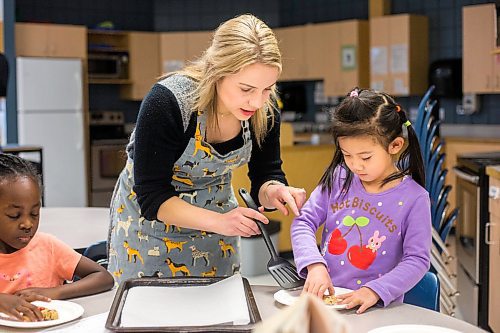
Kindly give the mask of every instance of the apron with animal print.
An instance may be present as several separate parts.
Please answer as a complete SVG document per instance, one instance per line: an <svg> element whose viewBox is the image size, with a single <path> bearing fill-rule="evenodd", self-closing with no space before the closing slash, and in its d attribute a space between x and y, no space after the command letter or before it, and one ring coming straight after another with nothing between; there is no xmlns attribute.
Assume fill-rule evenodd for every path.
<svg viewBox="0 0 500 333"><path fill-rule="evenodd" d="M129 158L126 166L122 172L113 197L113 207L119 207L111 211L111 225L109 239L109 262L108 269L119 283L123 279L145 276L230 276L239 270L240 260L239 252L240 244L240 237L229 237L198 230L182 228L169 224L168 219L163 223L155 220L149 221L140 215L140 209L133 189L133 161ZM221 155L202 138L206 128L206 116L202 114L197 117L195 137L191 138L184 152L174 165L173 170L172 184L179 193L180 198L193 205L221 213L228 212L238 206L231 184L232 170L249 162L252 148L251 134L248 121L241 121L244 146L225 155Z"/></svg>

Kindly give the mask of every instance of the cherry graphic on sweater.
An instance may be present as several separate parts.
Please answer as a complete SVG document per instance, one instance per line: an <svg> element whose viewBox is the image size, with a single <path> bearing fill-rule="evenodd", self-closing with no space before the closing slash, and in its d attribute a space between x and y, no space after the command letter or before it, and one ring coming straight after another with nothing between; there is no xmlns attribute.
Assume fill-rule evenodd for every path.
<svg viewBox="0 0 500 333"><path fill-rule="evenodd" d="M375 259L377 254L376 251L380 248L382 243L387 238L384 236L379 237L379 230L375 231L373 236L369 238L367 245L363 246L362 234L360 228L367 226L370 222L370 221L367 217L361 216L355 219L350 216L345 216L342 221L342 224L349 227L348 231L342 235L340 229L335 229L330 235L328 242L328 253L335 255L339 255L344 253L348 245L345 236L351 232L355 228L357 229L359 237L359 245L352 245L348 250L347 257L350 263L355 267L364 270L368 269Z"/></svg>
<svg viewBox="0 0 500 333"><path fill-rule="evenodd" d="M348 253L348 259L352 265L360 269L365 270L372 264L376 256L376 252L372 252L369 248L365 247L361 247L358 245L354 245L349 248Z"/></svg>
<svg viewBox="0 0 500 333"><path fill-rule="evenodd" d="M339 229L335 229L332 233L330 239L328 247L328 252L335 255L338 255L343 254L347 247L347 242L341 234L340 230Z"/></svg>
<svg viewBox="0 0 500 333"><path fill-rule="evenodd" d="M345 216L342 222L343 225L350 227L348 231L344 234L343 236L338 228L332 232L328 241L328 253L335 255L339 255L345 252L348 244L344 237L351 232L354 227L355 226L365 226L369 223L369 219L365 217L359 217L355 220L352 216ZM359 227L358 228L359 233Z"/></svg>
<svg viewBox="0 0 500 333"><path fill-rule="evenodd" d="M367 246L362 246L361 237L360 233L360 246L356 245L350 247L348 251L348 259L352 265L360 269L364 270L368 269L375 259L377 254L377 250L380 248L382 243L386 238L385 236L379 237L379 232L378 230L374 232L374 234L369 240Z"/></svg>

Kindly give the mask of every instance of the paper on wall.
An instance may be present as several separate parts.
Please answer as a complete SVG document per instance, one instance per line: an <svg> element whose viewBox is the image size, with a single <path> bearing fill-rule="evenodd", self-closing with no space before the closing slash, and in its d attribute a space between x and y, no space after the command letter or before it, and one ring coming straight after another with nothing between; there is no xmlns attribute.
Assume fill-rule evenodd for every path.
<svg viewBox="0 0 500 333"><path fill-rule="evenodd" d="M390 65L391 73L395 74L400 73L404 73L402 74L408 73L408 44L395 44L391 46L391 52Z"/></svg>
<svg viewBox="0 0 500 333"><path fill-rule="evenodd" d="M370 52L370 69L372 74L377 75L386 75L388 71L388 54L387 47L383 46L379 46L377 47L371 47Z"/></svg>
<svg viewBox="0 0 500 333"><path fill-rule="evenodd" d="M129 289L121 315L121 327L159 327L182 326L196 326L215 325L225 323L232 323L236 325L245 325L250 322L249 311L241 275L237 274L213 284L204 286L172 287L150 286L140 286Z"/></svg>

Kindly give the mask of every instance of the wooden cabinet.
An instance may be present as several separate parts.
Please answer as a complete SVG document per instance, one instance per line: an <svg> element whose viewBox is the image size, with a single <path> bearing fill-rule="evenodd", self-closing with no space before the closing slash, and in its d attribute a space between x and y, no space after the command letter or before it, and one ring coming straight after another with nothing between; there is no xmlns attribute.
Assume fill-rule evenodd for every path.
<svg viewBox="0 0 500 333"><path fill-rule="evenodd" d="M497 17L495 5L494 3L480 5L463 7L463 91L466 93L489 93L500 92L500 55L493 53L496 47Z"/></svg>
<svg viewBox="0 0 500 333"><path fill-rule="evenodd" d="M370 19L369 27L370 35L370 86L374 89L384 91L395 96L423 95L428 87L427 81L428 65L428 17L406 14L377 17Z"/></svg>
<svg viewBox="0 0 500 333"><path fill-rule="evenodd" d="M292 26L294 27L278 28L274 29L274 30L282 56L282 72L279 80L284 81L304 80L307 79L307 68L306 53L304 45L305 35L305 28L302 26Z"/></svg>
<svg viewBox="0 0 500 333"><path fill-rule="evenodd" d="M500 319L498 315L498 310L500 307L500 286L497 282L500 275L500 198L489 198L490 225L489 266L489 277L488 306L489 312L488 316L489 326L493 332L500 332ZM495 176L490 174L490 187L495 187L500 189L500 172L497 172Z"/></svg>
<svg viewBox="0 0 500 333"><path fill-rule="evenodd" d="M120 93L122 99L131 100L142 100L160 75L161 75L160 60L160 37L158 33L150 32L108 31L107 31L93 30L88 32L88 49L92 56L117 56L124 57L128 60L122 64L127 67L123 70L124 74L119 77L113 78L103 78L90 75L89 82L93 84L121 84Z"/></svg>
<svg viewBox="0 0 500 333"><path fill-rule="evenodd" d="M186 53L186 38L184 32L173 32L169 33L160 33L160 65L162 73L168 73L182 68L185 64L187 58Z"/></svg>
<svg viewBox="0 0 500 333"><path fill-rule="evenodd" d="M331 23L324 23L322 24L309 24L302 27L304 36L303 39L304 60L303 60L305 68L305 75L304 79L313 80L323 80L326 74L325 71L326 65L332 56L327 53L328 44L334 34L335 25ZM280 49L283 56L284 52L289 53L287 49L284 49L288 44L279 43ZM288 66L282 70L288 71ZM281 76L279 80L283 80Z"/></svg>
<svg viewBox="0 0 500 333"><path fill-rule="evenodd" d="M323 80L325 87L325 95L332 96L344 95L352 88L356 86L367 87L369 82L368 41L368 21L354 20L345 21L325 23L274 29L282 55L283 71L280 77L280 81L305 80Z"/></svg>
<svg viewBox="0 0 500 333"><path fill-rule="evenodd" d="M79 58L87 58L87 29L83 26L51 24L25 23L16 23L15 28L16 56L37 57L56 57Z"/></svg>
<svg viewBox="0 0 500 333"><path fill-rule="evenodd" d="M121 98L129 100L142 100L161 74L160 63L160 48L159 44L160 40L159 34L146 32L128 32L129 75L128 79L132 83L121 86Z"/></svg>
<svg viewBox="0 0 500 333"><path fill-rule="evenodd" d="M209 31L198 31L194 32L186 32L186 61L192 61L198 59L203 53L210 45L213 34L213 32Z"/></svg>
<svg viewBox="0 0 500 333"><path fill-rule="evenodd" d="M129 43L128 32L122 31L94 30L88 31L88 42L89 84L126 84L131 82L129 79ZM117 65L109 65L115 61Z"/></svg>
<svg viewBox="0 0 500 333"><path fill-rule="evenodd" d="M356 86L365 88L369 86L369 27L367 21L355 20L350 20L327 24L325 27L322 36L325 47L324 52L326 56L326 62L322 69L324 81L324 94L328 96L343 96Z"/></svg>
<svg viewBox="0 0 500 333"><path fill-rule="evenodd" d="M210 31L199 31L197 32L181 32L161 33L159 38L160 42L160 65L162 73L167 73L181 69L190 61L195 60L201 56L203 52L209 47L214 33Z"/></svg>

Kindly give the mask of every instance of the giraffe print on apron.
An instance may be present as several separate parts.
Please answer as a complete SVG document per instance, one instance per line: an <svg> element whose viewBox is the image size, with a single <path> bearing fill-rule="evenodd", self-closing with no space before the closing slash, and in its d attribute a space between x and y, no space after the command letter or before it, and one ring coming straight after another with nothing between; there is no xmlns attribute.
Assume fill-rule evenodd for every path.
<svg viewBox="0 0 500 333"><path fill-rule="evenodd" d="M240 260L240 237L230 237L199 230L177 227L167 221L150 221L141 216L140 209L133 187L133 160L129 158L125 167L121 174L113 195L113 207L118 207L111 211L111 226L108 240L109 246L109 262L108 269L114 276L117 282L130 278L145 276L230 276L239 270ZM243 146L224 155L219 154L214 148L203 139L206 128L206 114L198 114L194 139L190 138L188 145L179 159L174 163L173 170L172 184L182 200L199 207L221 213L226 213L238 206L231 184L232 170L247 163L250 158L252 147L251 135L248 121L242 121Z"/></svg>

